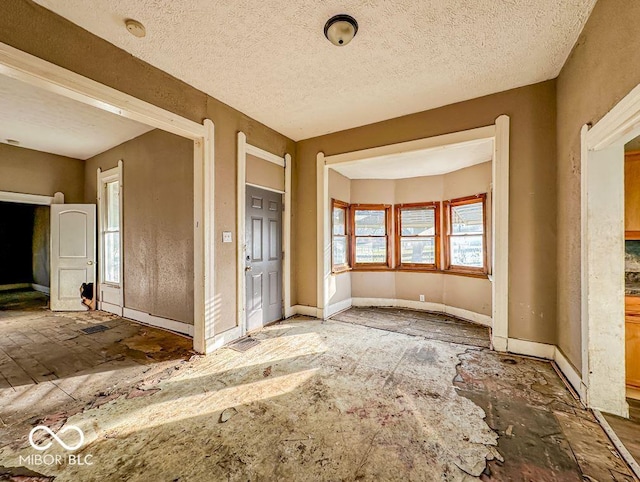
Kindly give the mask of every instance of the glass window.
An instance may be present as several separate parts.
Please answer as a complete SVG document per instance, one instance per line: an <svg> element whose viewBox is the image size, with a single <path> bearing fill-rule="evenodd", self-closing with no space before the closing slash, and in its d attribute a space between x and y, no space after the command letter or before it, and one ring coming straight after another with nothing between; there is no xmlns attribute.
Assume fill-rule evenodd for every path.
<svg viewBox="0 0 640 482"><path fill-rule="evenodd" d="M389 206L368 206L366 207L352 207L354 232L354 265L388 265L388 220Z"/></svg>
<svg viewBox="0 0 640 482"><path fill-rule="evenodd" d="M448 269L487 272L485 246L485 203L486 195L482 194L471 198L453 200L448 203L448 228L447 245Z"/></svg>
<svg viewBox="0 0 640 482"><path fill-rule="evenodd" d="M348 216L348 204L337 200L333 200L332 217L332 269L334 272L349 268L349 256L348 247L349 249L347 224Z"/></svg>
<svg viewBox="0 0 640 482"><path fill-rule="evenodd" d="M406 268L437 268L438 260L439 208L438 203L422 203L411 205L400 205L396 207L396 213L398 229L398 266Z"/></svg>
<svg viewBox="0 0 640 482"><path fill-rule="evenodd" d="M105 183L104 216L103 244L104 250L104 279L105 283L120 284L120 190L119 181L116 180Z"/></svg>

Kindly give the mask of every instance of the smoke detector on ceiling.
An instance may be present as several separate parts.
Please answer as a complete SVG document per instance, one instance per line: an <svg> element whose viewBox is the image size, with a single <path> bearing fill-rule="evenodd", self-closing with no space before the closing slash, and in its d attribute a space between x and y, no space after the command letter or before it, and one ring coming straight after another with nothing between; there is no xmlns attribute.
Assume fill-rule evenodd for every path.
<svg viewBox="0 0 640 482"><path fill-rule="evenodd" d="M140 38L145 37L146 33L146 30L143 24L133 19L126 19L125 22L126 29L134 36Z"/></svg>
<svg viewBox="0 0 640 482"><path fill-rule="evenodd" d="M345 46L354 38L358 30L358 24L354 18L345 14L339 14L329 19L326 23L324 29L325 37L333 44L337 46Z"/></svg>

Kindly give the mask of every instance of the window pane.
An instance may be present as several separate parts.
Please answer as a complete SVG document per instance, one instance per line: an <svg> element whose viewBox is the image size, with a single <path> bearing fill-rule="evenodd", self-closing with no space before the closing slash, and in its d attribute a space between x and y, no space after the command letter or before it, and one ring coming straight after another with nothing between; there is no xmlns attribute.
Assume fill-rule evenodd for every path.
<svg viewBox="0 0 640 482"><path fill-rule="evenodd" d="M483 234L483 204L481 201L476 203L452 207L451 214L452 229L451 234Z"/></svg>
<svg viewBox="0 0 640 482"><path fill-rule="evenodd" d="M380 237L382 238L356 238L356 248L355 259L356 263L386 263L387 259L386 242L386 238Z"/></svg>
<svg viewBox="0 0 640 482"><path fill-rule="evenodd" d="M333 237L333 265L347 265L347 237Z"/></svg>
<svg viewBox="0 0 640 482"><path fill-rule="evenodd" d="M401 263L426 264L435 264L435 238L401 238Z"/></svg>
<svg viewBox="0 0 640 482"><path fill-rule="evenodd" d="M108 232L104 234L105 247L104 248L105 252L104 261L104 274L106 282L115 283L120 283L120 257L119 232Z"/></svg>
<svg viewBox="0 0 640 482"><path fill-rule="evenodd" d="M346 235L346 210L343 208L333 208L333 235Z"/></svg>
<svg viewBox="0 0 640 482"><path fill-rule="evenodd" d="M119 181L114 181L106 184L106 208L107 212L106 219L106 230L110 231L119 230Z"/></svg>
<svg viewBox="0 0 640 482"><path fill-rule="evenodd" d="M454 236L450 237L451 260L451 264L456 266L473 267L481 268L484 266L483 245L483 236L479 235L474 235L470 236Z"/></svg>
<svg viewBox="0 0 640 482"><path fill-rule="evenodd" d="M385 210L355 210L355 236L386 236L385 214Z"/></svg>
<svg viewBox="0 0 640 482"><path fill-rule="evenodd" d="M401 210L401 236L418 236L435 235L435 208L406 208Z"/></svg>

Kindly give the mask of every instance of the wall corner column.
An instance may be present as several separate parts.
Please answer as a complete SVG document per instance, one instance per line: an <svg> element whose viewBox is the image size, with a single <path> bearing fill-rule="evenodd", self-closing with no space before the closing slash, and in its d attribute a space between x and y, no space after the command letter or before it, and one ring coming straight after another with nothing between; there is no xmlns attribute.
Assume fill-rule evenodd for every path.
<svg viewBox="0 0 640 482"><path fill-rule="evenodd" d="M509 139L510 129L510 118L506 115L501 115L496 119L495 126L494 161L492 166L493 172L493 201L492 205L493 233L492 274L493 278L492 289L493 307L492 342L493 348L497 351L507 351L509 332L508 328L509 296L508 290L509 284L509 157L510 143Z"/></svg>
<svg viewBox="0 0 640 482"><path fill-rule="evenodd" d="M197 352L206 354L209 350L207 340L213 338L216 313L215 296L215 214L214 205L215 179L214 148L214 123L209 119L205 119L203 123L205 132L203 137L194 141L194 271L194 348Z"/></svg>

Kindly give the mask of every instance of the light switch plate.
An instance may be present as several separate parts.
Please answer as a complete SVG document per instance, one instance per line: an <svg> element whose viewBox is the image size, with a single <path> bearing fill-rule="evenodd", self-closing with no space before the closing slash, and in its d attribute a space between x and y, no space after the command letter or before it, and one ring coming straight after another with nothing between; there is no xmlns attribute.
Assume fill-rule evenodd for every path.
<svg viewBox="0 0 640 482"><path fill-rule="evenodd" d="M223 243L231 243L232 241L232 232L228 231L224 231L223 234Z"/></svg>

